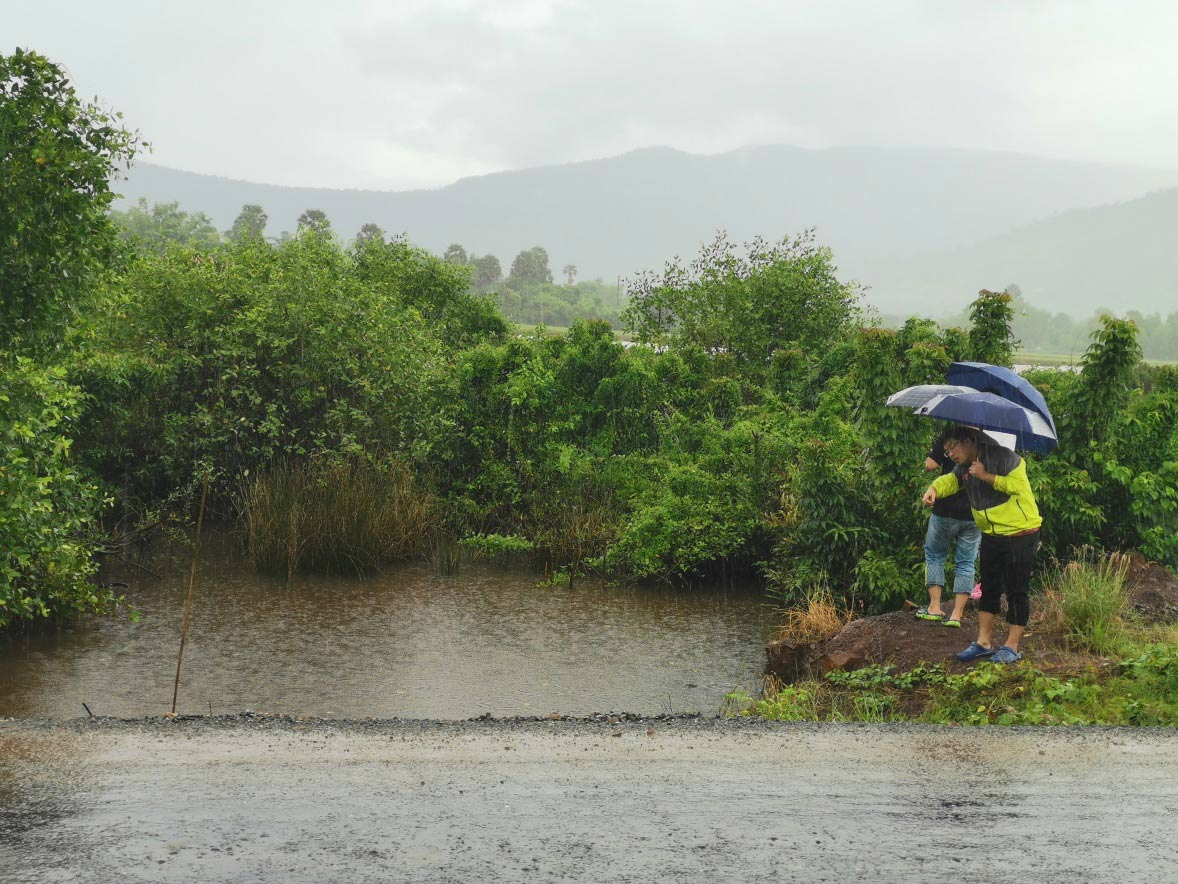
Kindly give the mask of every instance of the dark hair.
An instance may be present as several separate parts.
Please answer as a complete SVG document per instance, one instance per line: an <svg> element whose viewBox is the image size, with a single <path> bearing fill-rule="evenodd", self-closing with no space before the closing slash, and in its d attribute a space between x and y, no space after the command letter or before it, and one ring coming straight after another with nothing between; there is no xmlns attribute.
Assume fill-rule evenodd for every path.
<svg viewBox="0 0 1178 884"><path fill-rule="evenodd" d="M982 445L982 435L981 431L973 427L955 425L949 429L945 436L946 440L961 441L969 442L977 446Z"/></svg>

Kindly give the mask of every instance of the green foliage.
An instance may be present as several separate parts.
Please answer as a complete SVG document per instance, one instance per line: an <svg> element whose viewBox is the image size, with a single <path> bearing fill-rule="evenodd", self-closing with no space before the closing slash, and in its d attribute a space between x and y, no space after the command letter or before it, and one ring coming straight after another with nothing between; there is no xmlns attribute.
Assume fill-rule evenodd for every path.
<svg viewBox="0 0 1178 884"><path fill-rule="evenodd" d="M163 252L170 242L201 251L212 251L220 244L220 235L204 212L190 213L180 210L178 202L156 203L149 208L146 198L140 198L136 205L125 211L111 210L111 217L120 230L123 239L131 241L144 251Z"/></svg>
<svg viewBox="0 0 1178 884"><path fill-rule="evenodd" d="M331 226L326 214L321 209L308 209L301 213L297 220L297 229L314 231L323 234L329 234L331 231Z"/></svg>
<svg viewBox="0 0 1178 884"><path fill-rule="evenodd" d="M0 313L0 347L52 345L61 340L63 328L90 293L92 285L114 256L117 239L106 211L113 197L108 181L117 168L129 162L141 145L137 135L119 126L120 115L79 100L63 69L39 54L19 49L9 56L0 55Z"/></svg>
<svg viewBox="0 0 1178 884"><path fill-rule="evenodd" d="M535 548L535 544L526 538L516 535L505 535L492 533L472 535L461 540L461 545L479 557L494 560L503 560L531 554Z"/></svg>
<svg viewBox="0 0 1178 884"><path fill-rule="evenodd" d="M1005 292L999 293L983 290L971 306L970 316L972 325L968 337L971 360L1007 367L1012 366L1014 350L1017 344L1012 331L1014 315L1011 296Z"/></svg>
<svg viewBox="0 0 1178 884"><path fill-rule="evenodd" d="M1136 370L1141 358L1141 350L1137 340L1136 326L1130 321L1106 316L1101 318L1101 328L1091 334L1093 342L1082 357L1080 382L1075 393L1074 416L1068 441L1078 449L1106 441L1114 423L1127 407L1135 384Z"/></svg>
<svg viewBox="0 0 1178 884"><path fill-rule="evenodd" d="M73 373L92 398L83 426L83 452L96 471L120 490L124 501L158 500L189 481L200 463L212 465L216 493L232 495L239 475L285 458L296 459L319 453L409 453L430 435L436 412L430 407L434 373L439 370L444 346L418 309L432 306L444 329L459 293L442 305L431 305L421 290L430 258L403 245L371 243L362 254L368 258L393 252L392 266L361 266L327 237L310 230L277 246L247 238L209 257L174 246L161 255L143 254L109 295L94 326L92 343L77 361Z"/></svg>
<svg viewBox="0 0 1178 884"><path fill-rule="evenodd" d="M764 380L774 350L795 347L817 353L847 333L857 317L858 289L837 279L831 251L817 245L810 232L773 245L756 239L740 255L722 232L687 267L673 261L661 275L643 273L630 288L629 305L622 317L627 328L646 344L698 345L706 352L726 352L742 376Z"/></svg>
<svg viewBox="0 0 1178 884"><path fill-rule="evenodd" d="M268 216L260 205L254 204L246 204L242 209L226 236L229 241L236 243L252 240L263 240L265 236L265 229L268 222Z"/></svg>
<svg viewBox="0 0 1178 884"><path fill-rule="evenodd" d="M1087 671L1064 676L1048 675L1030 665L1010 666L979 664L965 673L949 675L941 665L923 664L905 673L880 665L849 672L830 672L823 679L770 687L759 700L736 691L726 699L725 714L788 721L870 721L914 720L957 725L1066 725L1173 726L1178 724L1178 645L1153 643L1104 672Z"/></svg>
<svg viewBox="0 0 1178 884"><path fill-rule="evenodd" d="M1063 632L1070 644L1080 649L1102 654L1115 654L1124 649L1128 633L1123 619L1129 603L1129 595L1125 584L1129 560L1119 555L1097 555L1087 548L1079 551L1072 561L1049 576L1043 605L1045 617Z"/></svg>
<svg viewBox="0 0 1178 884"><path fill-rule="evenodd" d="M109 591L92 585L95 521L104 504L96 487L81 476L71 457L72 426L80 409L81 392L66 383L61 370L36 368L27 358L0 361L0 630L18 623L104 611L116 600Z"/></svg>
<svg viewBox="0 0 1178 884"><path fill-rule="evenodd" d="M553 276L549 264L548 252L543 247L537 246L520 252L513 261L508 279L508 285L514 288L519 288L530 285L540 285L553 282Z"/></svg>

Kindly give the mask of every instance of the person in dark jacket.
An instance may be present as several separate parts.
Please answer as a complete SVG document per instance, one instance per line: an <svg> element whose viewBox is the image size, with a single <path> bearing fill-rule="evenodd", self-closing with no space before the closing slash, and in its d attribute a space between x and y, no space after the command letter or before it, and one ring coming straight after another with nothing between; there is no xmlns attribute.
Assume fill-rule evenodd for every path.
<svg viewBox="0 0 1178 884"><path fill-rule="evenodd" d="M956 656L963 662L986 658L998 663L1012 663L1023 659L1018 647L1030 615L1028 592L1042 521L1029 481L1025 461L1015 453L989 441L979 430L969 427L954 427L948 434L946 449L956 465L953 471L936 479L921 498L924 505L933 506L937 500L963 489L968 497L974 518L983 535L980 550L981 595L978 639ZM992 646L992 632L1002 595L1006 596L1009 629L1006 644L996 651Z"/></svg>
<svg viewBox="0 0 1178 884"><path fill-rule="evenodd" d="M933 505L925 541L926 584L929 595L929 603L917 611L915 616L922 620L940 623L948 627L959 628L974 583L975 567L981 535L973 516L968 497L962 489L956 493L938 498ZM956 465L945 449L950 434L947 429L935 439L925 461L925 469L930 471L939 469L942 475L952 472ZM945 565L949 555L951 545L955 545L953 592L954 602L952 613L947 618L942 608L942 595L945 585Z"/></svg>

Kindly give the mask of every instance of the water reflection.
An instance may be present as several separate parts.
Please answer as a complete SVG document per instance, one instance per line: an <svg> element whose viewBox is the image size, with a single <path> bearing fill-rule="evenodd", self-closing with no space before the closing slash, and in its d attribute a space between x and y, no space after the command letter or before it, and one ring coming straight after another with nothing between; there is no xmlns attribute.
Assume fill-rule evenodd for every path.
<svg viewBox="0 0 1178 884"><path fill-rule="evenodd" d="M538 587L535 574L467 566L458 577L437 577L425 566L406 567L365 581L306 577L291 584L257 577L242 562L222 560L204 563L193 608L178 709L189 713L267 711L326 716L464 718L487 712L499 716L622 710L641 713L715 711L733 686L755 688L774 621L773 607L754 589L688 592L656 588L611 588L580 582L573 589ZM162 713L169 710L186 580L180 572L161 581L132 578L127 598L142 614L141 622L101 620L41 636L9 639L0 644L0 716L67 718L84 715L83 701L97 714L130 717Z"/></svg>

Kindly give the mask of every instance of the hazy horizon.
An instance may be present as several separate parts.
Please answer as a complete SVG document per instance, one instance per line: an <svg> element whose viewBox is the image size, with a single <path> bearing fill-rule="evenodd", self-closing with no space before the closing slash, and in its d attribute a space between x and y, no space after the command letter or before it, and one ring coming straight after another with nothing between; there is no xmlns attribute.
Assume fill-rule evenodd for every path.
<svg viewBox="0 0 1178 884"><path fill-rule="evenodd" d="M410 0L327 6L303 0L246 4L210 0L198 9L124 0L99 5L71 1L6 10L7 43L40 51L67 68L84 96L97 96L155 145L152 161L168 168L279 186L397 191L440 186L471 176L589 160L662 145L694 154L712 155L755 144L790 144L813 149L843 145L916 146L993 150L1060 159L1169 169L1178 140L1178 115L1167 84L1178 81L1178 58L1169 35L1178 30L1178 6L1159 0L946 4L925 0L828 4L815 0L722 7L696 0L674 6L613 0Z"/></svg>

